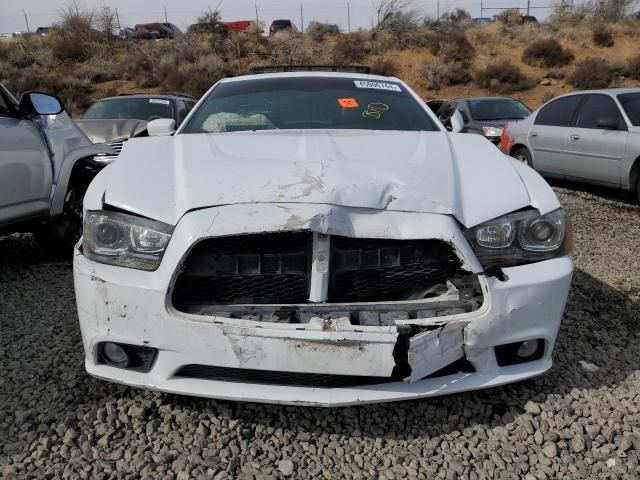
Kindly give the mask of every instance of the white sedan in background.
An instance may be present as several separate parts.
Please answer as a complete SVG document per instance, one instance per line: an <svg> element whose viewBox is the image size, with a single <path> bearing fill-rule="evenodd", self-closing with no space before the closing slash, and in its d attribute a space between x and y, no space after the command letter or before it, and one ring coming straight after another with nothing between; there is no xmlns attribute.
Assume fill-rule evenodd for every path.
<svg viewBox="0 0 640 480"><path fill-rule="evenodd" d="M140 387L197 396L248 401L330 406L410 399L490 387L528 378L548 371L572 277L571 234L568 219L549 186L531 168L504 155L482 137L448 132L406 83L394 78L342 72L298 72L247 75L217 82L175 133L172 119L149 122L150 138L130 140L121 154L125 159L100 172L85 196L84 237L77 247L74 263L75 289L88 373L103 379ZM454 132L460 130L459 117L452 118Z"/></svg>

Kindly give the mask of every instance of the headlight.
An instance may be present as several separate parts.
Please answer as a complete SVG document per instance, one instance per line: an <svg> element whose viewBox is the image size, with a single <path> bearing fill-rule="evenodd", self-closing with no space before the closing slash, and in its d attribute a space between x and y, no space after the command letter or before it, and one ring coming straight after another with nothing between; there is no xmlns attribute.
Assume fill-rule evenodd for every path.
<svg viewBox="0 0 640 480"><path fill-rule="evenodd" d="M465 236L470 243L482 265L486 268L495 266L502 267L519 265L553 258L568 254L572 249L572 235L570 223L567 215L561 208L541 216L536 210L528 210L511 214L489 221L465 231Z"/></svg>
<svg viewBox="0 0 640 480"><path fill-rule="evenodd" d="M82 246L83 254L88 258L97 262L148 271L156 270L159 266L172 234L173 227L163 223L131 215L116 212L104 211L91 211L86 214L83 227L83 241Z"/></svg>
<svg viewBox="0 0 640 480"><path fill-rule="evenodd" d="M502 135L503 129L502 127L482 127L483 132L485 136L490 137L499 137Z"/></svg>

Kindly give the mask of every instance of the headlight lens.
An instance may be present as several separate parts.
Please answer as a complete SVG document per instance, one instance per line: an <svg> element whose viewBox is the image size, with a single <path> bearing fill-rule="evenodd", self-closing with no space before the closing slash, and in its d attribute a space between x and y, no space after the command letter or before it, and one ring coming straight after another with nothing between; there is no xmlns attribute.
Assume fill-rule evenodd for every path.
<svg viewBox="0 0 640 480"><path fill-rule="evenodd" d="M173 231L173 226L124 213L105 211L91 211L86 214L83 227L83 242L82 246L83 254L88 258L97 262L148 271L156 270L159 266Z"/></svg>
<svg viewBox="0 0 640 480"><path fill-rule="evenodd" d="M465 231L465 235L483 266L487 268L493 266L512 266L550 259L570 253L572 249L572 234L569 220L564 210L559 209L541 216L536 210L528 210L507 215L490 221Z"/></svg>
<svg viewBox="0 0 640 480"><path fill-rule="evenodd" d="M483 132L485 136L490 137L499 137L502 135L503 129L502 127L482 127Z"/></svg>

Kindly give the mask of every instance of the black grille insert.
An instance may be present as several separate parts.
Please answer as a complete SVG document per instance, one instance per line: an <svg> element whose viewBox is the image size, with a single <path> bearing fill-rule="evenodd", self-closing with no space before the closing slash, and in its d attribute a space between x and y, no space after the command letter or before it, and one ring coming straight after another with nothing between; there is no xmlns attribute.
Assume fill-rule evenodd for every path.
<svg viewBox="0 0 640 480"><path fill-rule="evenodd" d="M396 381L390 377L376 377L293 372L247 369L202 365L185 365L176 372L175 377L192 378L239 383L248 383L268 385L295 386L333 388L343 388L384 383Z"/></svg>
<svg viewBox="0 0 640 480"><path fill-rule="evenodd" d="M174 376L178 378L189 378L236 383L247 383L267 385L294 386L324 388L345 388L381 384L402 381L402 377L395 375L390 377L358 376L336 374L292 372L235 368L205 365L192 364L181 367ZM472 373L476 370L466 359L462 358L424 378L434 378L461 373Z"/></svg>
<svg viewBox="0 0 640 480"><path fill-rule="evenodd" d="M196 304L234 304L245 303L258 304L281 303L303 303L307 301L309 285L309 269L312 244L312 237L309 232L299 233L275 233L255 235L246 235L206 239L198 243L189 254L176 282L173 295L173 304L179 309Z"/></svg>
<svg viewBox="0 0 640 480"><path fill-rule="evenodd" d="M197 243L187 257L175 283L172 300L174 306L181 311L194 311L194 307L224 305L308 304L313 244L313 234L309 232L283 232L210 238ZM425 298L443 293L447 281L462 273L459 262L450 245L438 240L365 239L331 236L328 303L390 302Z"/></svg>
<svg viewBox="0 0 640 480"><path fill-rule="evenodd" d="M419 295L429 289L445 283L449 274L454 272L458 263L449 245L438 240L410 240L364 239L341 237L332 237L331 264L331 277L329 302L349 302L392 301L411 298L411 294Z"/></svg>

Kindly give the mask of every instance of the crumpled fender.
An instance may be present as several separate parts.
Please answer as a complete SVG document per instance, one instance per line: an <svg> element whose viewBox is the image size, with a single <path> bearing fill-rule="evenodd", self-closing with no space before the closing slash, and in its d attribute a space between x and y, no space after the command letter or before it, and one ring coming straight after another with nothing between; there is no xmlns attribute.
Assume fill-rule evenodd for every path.
<svg viewBox="0 0 640 480"><path fill-rule="evenodd" d="M64 204L68 186L72 171L75 165L78 161L88 157L92 157L99 154L108 154L113 155L116 151L111 147L104 144L96 144L83 147L73 150L67 154L63 162L58 176L52 192L50 215L53 216L63 213Z"/></svg>

